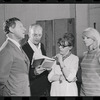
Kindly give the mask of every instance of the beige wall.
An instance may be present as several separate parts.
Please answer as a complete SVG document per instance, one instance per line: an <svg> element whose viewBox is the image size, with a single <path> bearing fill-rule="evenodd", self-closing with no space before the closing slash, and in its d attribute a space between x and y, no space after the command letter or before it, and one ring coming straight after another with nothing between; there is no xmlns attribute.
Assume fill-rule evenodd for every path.
<svg viewBox="0 0 100 100"><path fill-rule="evenodd" d="M20 18L22 21L27 30L26 32L27 34L29 25L33 23L37 20L48 20L64 18L76 18L76 30L77 46L77 54L80 58L81 57L83 53L86 49L83 43L82 42L81 34L83 30L87 27L88 27L88 4L0 4L0 47L1 45L4 41L5 40L5 36L2 29L2 24L4 20L14 16Z"/></svg>
<svg viewBox="0 0 100 100"><path fill-rule="evenodd" d="M92 4L90 5L89 6L89 26L94 27L94 23L96 23L96 28L100 33L100 4Z"/></svg>
<svg viewBox="0 0 100 100"><path fill-rule="evenodd" d="M5 36L2 29L2 25L3 21L9 18L13 17L17 17L21 19L23 23L27 30L26 32L27 34L29 25L33 23L37 20L48 20L55 19L66 18L70 18L70 4L0 4L0 47L1 45L4 41L5 40L4 38Z"/></svg>
<svg viewBox="0 0 100 100"><path fill-rule="evenodd" d="M62 4L64 5L58 4L8 4L10 5L5 5L5 17L6 19L11 17L15 16L23 20L23 22L26 28L28 28L29 25L33 23L37 20L49 20L54 19L65 18L69 18L70 16L70 11L69 4Z"/></svg>
<svg viewBox="0 0 100 100"><path fill-rule="evenodd" d="M84 56L83 55L83 53L86 49L85 45L83 44L82 37L82 33L85 28L87 28L89 23L88 22L88 4L77 4L76 7L76 31L77 37L76 35L77 39L77 55L80 57Z"/></svg>
<svg viewBox="0 0 100 100"><path fill-rule="evenodd" d="M81 36L84 29L88 27L94 27L94 23L96 23L96 28L100 33L100 4L76 4L76 12L75 10L76 14L75 17L76 15L76 27L77 41L77 55L80 57L84 56L82 55L85 50L86 52L86 48L82 40L82 36Z"/></svg>

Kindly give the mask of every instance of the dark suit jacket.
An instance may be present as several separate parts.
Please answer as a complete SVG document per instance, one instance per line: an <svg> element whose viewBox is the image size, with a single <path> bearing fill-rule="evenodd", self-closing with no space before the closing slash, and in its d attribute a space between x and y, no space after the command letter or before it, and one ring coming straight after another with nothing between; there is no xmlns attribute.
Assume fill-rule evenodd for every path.
<svg viewBox="0 0 100 100"><path fill-rule="evenodd" d="M30 63L28 58L27 55L25 56L14 43L9 40L8 41L6 45L0 52L0 95L5 96L30 96L29 80L28 76L29 72L29 64L30 66L29 62Z"/></svg>
<svg viewBox="0 0 100 100"><path fill-rule="evenodd" d="M30 81L31 95L34 96L43 96L41 95L45 96L49 96L50 88L50 84L47 78L48 76L48 71L45 71L39 75L35 75L34 72L34 68L31 67L31 63L34 52L30 46L28 42L24 45L22 46L24 47L22 47L25 52L29 58L30 60L30 64L29 77ZM46 53L44 49L44 45L42 43L41 45L41 50L43 55L46 55Z"/></svg>

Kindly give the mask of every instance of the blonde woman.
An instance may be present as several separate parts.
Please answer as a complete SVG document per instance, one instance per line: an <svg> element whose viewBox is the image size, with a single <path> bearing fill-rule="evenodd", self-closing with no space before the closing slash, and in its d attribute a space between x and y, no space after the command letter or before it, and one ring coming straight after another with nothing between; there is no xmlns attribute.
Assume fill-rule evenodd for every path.
<svg viewBox="0 0 100 100"><path fill-rule="evenodd" d="M90 27L90 28L85 29L82 34L82 37L85 44L87 48L87 50L84 54L84 55L83 59L81 63L82 75L82 80L81 91L80 96L100 96L100 47L99 49L100 43L100 33L95 29Z"/></svg>
<svg viewBox="0 0 100 100"><path fill-rule="evenodd" d="M50 97L51 96L78 96L78 92L76 82L76 75L78 68L78 64L79 58L75 55L71 53L71 51L74 45L74 36L70 33L65 33L63 37L58 40L59 52L60 50L59 54L58 54L55 56L56 60L55 64L54 64L50 73L49 72L48 78L51 83Z"/></svg>

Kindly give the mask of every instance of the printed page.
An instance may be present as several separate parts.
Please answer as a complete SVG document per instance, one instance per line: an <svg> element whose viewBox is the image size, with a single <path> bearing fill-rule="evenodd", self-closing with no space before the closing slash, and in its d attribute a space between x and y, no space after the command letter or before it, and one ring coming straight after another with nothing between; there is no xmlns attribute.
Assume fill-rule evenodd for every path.
<svg viewBox="0 0 100 100"><path fill-rule="evenodd" d="M55 61L56 60L45 59L41 65L41 67L46 68L51 68L53 65Z"/></svg>

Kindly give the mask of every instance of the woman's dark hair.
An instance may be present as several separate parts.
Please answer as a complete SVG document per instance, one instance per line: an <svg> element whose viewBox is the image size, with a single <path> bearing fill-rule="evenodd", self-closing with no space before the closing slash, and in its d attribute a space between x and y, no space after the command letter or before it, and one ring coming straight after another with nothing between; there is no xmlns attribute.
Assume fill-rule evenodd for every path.
<svg viewBox="0 0 100 100"><path fill-rule="evenodd" d="M71 33L65 33L63 37L58 39L58 44L64 47L69 46L74 46L75 39L73 34ZM66 42L68 42L67 46L66 43Z"/></svg>
<svg viewBox="0 0 100 100"><path fill-rule="evenodd" d="M15 27L16 23L14 22L19 21L21 20L15 17L12 18L8 19L4 22L3 27L3 29L7 35L10 31L9 28L10 27Z"/></svg>

